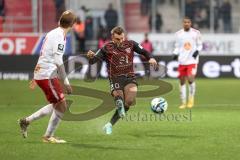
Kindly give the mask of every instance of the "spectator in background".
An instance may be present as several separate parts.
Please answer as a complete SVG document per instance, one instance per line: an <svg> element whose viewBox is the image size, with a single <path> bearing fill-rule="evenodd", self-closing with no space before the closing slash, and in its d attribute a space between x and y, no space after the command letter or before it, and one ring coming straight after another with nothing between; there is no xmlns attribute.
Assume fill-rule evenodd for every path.
<svg viewBox="0 0 240 160"><path fill-rule="evenodd" d="M109 40L107 37L107 35L105 35L99 39L98 42L98 48L101 49L104 45L105 44L110 41Z"/></svg>
<svg viewBox="0 0 240 160"><path fill-rule="evenodd" d="M202 12L204 19L203 17L204 21L204 26L208 28L210 28L210 2L209 1L205 1L205 3L204 3L202 8L203 12L202 10L203 14Z"/></svg>
<svg viewBox="0 0 240 160"><path fill-rule="evenodd" d="M99 35L98 36L98 47L99 49L103 47L105 43L109 41L108 36L108 32L106 28L104 26L100 25L99 28L99 32L98 30Z"/></svg>
<svg viewBox="0 0 240 160"><path fill-rule="evenodd" d="M0 0L0 33L3 32L3 25L5 18L5 0Z"/></svg>
<svg viewBox="0 0 240 160"><path fill-rule="evenodd" d="M5 16L5 0L0 0L0 16L3 17Z"/></svg>
<svg viewBox="0 0 240 160"><path fill-rule="evenodd" d="M175 4L175 0L170 0L170 4L173 5Z"/></svg>
<svg viewBox="0 0 240 160"><path fill-rule="evenodd" d="M106 27L102 25L100 18L97 19L98 23L98 29L97 34L98 32L97 37L97 39L101 38L103 35L104 34L108 35L108 31Z"/></svg>
<svg viewBox="0 0 240 160"><path fill-rule="evenodd" d="M194 18L195 22L198 26L200 28L209 28L210 26L209 20L209 16L207 8L203 7L199 8L196 8L195 12L195 16Z"/></svg>
<svg viewBox="0 0 240 160"><path fill-rule="evenodd" d="M56 14L56 19L57 23L59 19L60 18L62 13L66 10L65 4L65 0L54 0L55 4Z"/></svg>
<svg viewBox="0 0 240 160"><path fill-rule="evenodd" d="M163 23L162 16L160 12L159 11L156 15L156 32L161 32L162 30Z"/></svg>
<svg viewBox="0 0 240 160"><path fill-rule="evenodd" d="M190 18L193 22L195 22L195 18L194 20L195 16L194 18L195 14L195 5L193 1L191 0L186 0L185 9L185 16Z"/></svg>
<svg viewBox="0 0 240 160"><path fill-rule="evenodd" d="M230 0L224 0L224 1L220 9L221 15L223 21L224 31L226 33L231 33L232 31L232 7L230 2L228 1Z"/></svg>
<svg viewBox="0 0 240 160"><path fill-rule="evenodd" d="M156 0L157 7L158 5L162 5L167 2L164 0Z"/></svg>
<svg viewBox="0 0 240 160"><path fill-rule="evenodd" d="M88 9L86 11L85 26L86 26L85 29L85 36L87 40L92 40L93 38L93 32L94 34L93 29L93 19L91 11Z"/></svg>
<svg viewBox="0 0 240 160"><path fill-rule="evenodd" d="M220 12L219 14L220 10L219 5L216 0L215 2L214 0L214 28L215 32L218 32L219 26Z"/></svg>
<svg viewBox="0 0 240 160"><path fill-rule="evenodd" d="M102 25L100 21L100 17L98 20L98 25L99 25L98 30L97 34L98 33L97 37L98 41L98 49L101 49L106 43L110 41L109 37L108 39L108 33L109 35L107 28ZM103 61L99 61L97 67L97 73L100 73ZM89 67L91 67L90 65Z"/></svg>
<svg viewBox="0 0 240 160"><path fill-rule="evenodd" d="M152 54L153 50L152 42L150 40L149 42L148 33L145 33L144 37L145 35L145 37L143 42L141 42L141 46L147 51L151 54ZM148 62L148 61L144 56L140 55L140 58L144 66L145 72L145 74L148 78L150 75L150 66Z"/></svg>
<svg viewBox="0 0 240 160"><path fill-rule="evenodd" d="M141 0L141 15L144 16L149 15L149 11L151 11L151 6L152 0Z"/></svg>
<svg viewBox="0 0 240 160"><path fill-rule="evenodd" d="M109 34L111 30L116 26L117 26L118 22L118 16L117 11L113 9L113 7L112 3L110 3L107 10L106 11L104 15L104 17L107 27Z"/></svg>
<svg viewBox="0 0 240 160"><path fill-rule="evenodd" d="M81 53L85 51L85 23L81 21L81 20L78 16L77 21L74 26L73 28L74 34L76 38L76 52L79 53L79 52Z"/></svg>
<svg viewBox="0 0 240 160"><path fill-rule="evenodd" d="M3 32L3 26L4 20L2 16L0 16L0 33Z"/></svg>
<svg viewBox="0 0 240 160"><path fill-rule="evenodd" d="M157 33L158 31L158 33L162 31L163 22L161 13L159 12L157 12L156 14L155 25L155 29ZM152 24L153 26L152 19L152 15L150 15L149 18L149 27L151 31L152 29Z"/></svg>
<svg viewBox="0 0 240 160"><path fill-rule="evenodd" d="M85 21L85 19L86 15L85 17L87 10L85 6L81 6L77 11L76 13L77 17L79 17L84 23Z"/></svg>

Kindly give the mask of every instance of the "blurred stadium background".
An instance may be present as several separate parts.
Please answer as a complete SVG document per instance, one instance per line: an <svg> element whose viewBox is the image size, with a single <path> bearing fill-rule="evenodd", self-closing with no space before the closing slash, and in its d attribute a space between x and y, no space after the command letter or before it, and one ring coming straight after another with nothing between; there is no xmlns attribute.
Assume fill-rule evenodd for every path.
<svg viewBox="0 0 240 160"><path fill-rule="evenodd" d="M176 69L177 64L171 60L170 55L172 54L174 39L174 33L182 27L181 21L184 16L190 17L193 21L193 26L201 31L203 35L204 45L200 62L198 76L210 78L227 77L240 77L240 62L239 58L240 52L240 32L240 0L90 0L86 1L72 0L23 0L20 2L16 0L0 0L0 57L1 61L0 66L0 79L30 79L33 68L38 56L45 33L57 26L57 20L64 10L69 9L74 10L79 19L78 24L74 26L74 31L68 35L68 39L66 51L66 59L71 58L71 56L84 54L88 49L96 50L109 40L109 30L116 25L121 25L126 29L128 38L136 41L140 43L144 41L144 34L149 33L149 41L153 46L153 53L159 61L159 63L166 65L168 69L167 76L173 78L177 76ZM75 77L81 77L86 72L83 67L81 71L76 71ZM77 63L82 63L86 61L85 57L80 58ZM134 61L139 62L140 60L137 55ZM74 61L67 66L71 65L76 66ZM106 77L103 72L102 77Z"/></svg>

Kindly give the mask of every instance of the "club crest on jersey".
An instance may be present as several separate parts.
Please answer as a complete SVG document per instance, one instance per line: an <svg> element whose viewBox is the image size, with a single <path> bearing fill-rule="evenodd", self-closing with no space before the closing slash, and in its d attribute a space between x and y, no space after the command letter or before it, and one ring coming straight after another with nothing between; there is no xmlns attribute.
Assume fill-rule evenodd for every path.
<svg viewBox="0 0 240 160"><path fill-rule="evenodd" d="M58 50L59 52L63 52L64 48L64 45L62 44L58 44Z"/></svg>
<svg viewBox="0 0 240 160"><path fill-rule="evenodd" d="M127 48L124 50L128 53L131 53L131 48Z"/></svg>

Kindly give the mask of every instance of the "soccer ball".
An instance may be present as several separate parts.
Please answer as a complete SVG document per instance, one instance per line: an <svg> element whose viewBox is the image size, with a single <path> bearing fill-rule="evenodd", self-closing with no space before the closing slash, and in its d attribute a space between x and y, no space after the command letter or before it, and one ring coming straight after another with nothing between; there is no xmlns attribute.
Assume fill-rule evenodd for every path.
<svg viewBox="0 0 240 160"><path fill-rule="evenodd" d="M164 98L160 97L158 98L156 98L152 99L151 104L151 110L155 113L160 113L160 114L165 112L166 111L168 107L168 103L167 102Z"/></svg>

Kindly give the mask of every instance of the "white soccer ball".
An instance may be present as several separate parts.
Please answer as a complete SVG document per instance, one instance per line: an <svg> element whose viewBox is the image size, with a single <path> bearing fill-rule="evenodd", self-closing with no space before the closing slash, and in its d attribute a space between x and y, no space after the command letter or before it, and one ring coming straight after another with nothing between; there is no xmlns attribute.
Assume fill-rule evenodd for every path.
<svg viewBox="0 0 240 160"><path fill-rule="evenodd" d="M152 99L151 104L151 110L155 113L161 113L159 114L166 112L167 108L168 108L168 104L166 100L164 98L160 97L158 98L156 98Z"/></svg>

